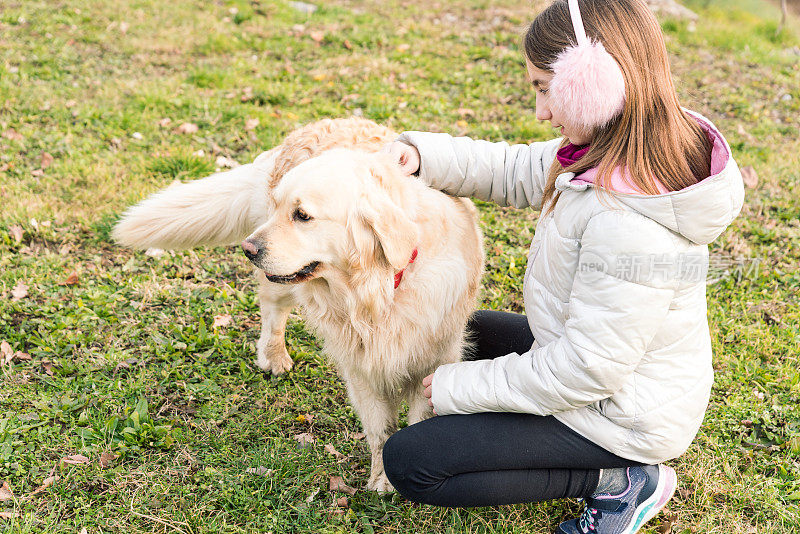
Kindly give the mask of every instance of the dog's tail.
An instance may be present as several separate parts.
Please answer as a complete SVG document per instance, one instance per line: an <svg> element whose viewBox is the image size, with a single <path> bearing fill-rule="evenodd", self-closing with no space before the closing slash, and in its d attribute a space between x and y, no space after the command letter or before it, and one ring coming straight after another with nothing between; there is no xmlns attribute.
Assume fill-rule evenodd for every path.
<svg viewBox="0 0 800 534"><path fill-rule="evenodd" d="M113 230L113 238L122 245L138 249L155 248L174 250L185 249L203 245L223 245L238 244L266 220L268 213L267 188L271 169L277 151L274 149L259 156L253 164L243 165L229 171L215 174L203 179L167 187L127 210Z"/></svg>

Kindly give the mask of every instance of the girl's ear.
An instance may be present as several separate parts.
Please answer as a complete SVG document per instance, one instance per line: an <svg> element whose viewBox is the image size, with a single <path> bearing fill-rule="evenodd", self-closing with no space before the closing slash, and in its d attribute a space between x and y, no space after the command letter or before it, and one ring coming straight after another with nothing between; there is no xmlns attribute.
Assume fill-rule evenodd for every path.
<svg viewBox="0 0 800 534"><path fill-rule="evenodd" d="M602 42L589 39L586 34L579 8L578 0L567 0L577 42L576 46L568 46L557 56L557 60L552 64L553 76L549 86L551 106L557 110L564 119L575 125L579 125L588 130L594 130L607 124L623 111L626 100L626 89L624 75L618 63L606 50Z"/></svg>

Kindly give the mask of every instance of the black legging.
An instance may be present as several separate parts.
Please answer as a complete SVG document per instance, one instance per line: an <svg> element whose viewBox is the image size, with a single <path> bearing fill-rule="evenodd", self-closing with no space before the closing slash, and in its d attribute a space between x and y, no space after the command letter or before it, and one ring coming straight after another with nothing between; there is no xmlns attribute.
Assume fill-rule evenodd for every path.
<svg viewBox="0 0 800 534"><path fill-rule="evenodd" d="M519 503L570 497L587 497L596 489L601 468L625 467L640 464L617 456L588 440L550 416L508 413L477 413L479 414L437 416L398 431L386 442L383 453L385 472L397 491L410 500L427 504L451 507L471 507ZM530 349L533 339L525 316L503 312L479 311L474 314L467 326L474 346L465 359L492 359L512 352L523 353Z"/></svg>

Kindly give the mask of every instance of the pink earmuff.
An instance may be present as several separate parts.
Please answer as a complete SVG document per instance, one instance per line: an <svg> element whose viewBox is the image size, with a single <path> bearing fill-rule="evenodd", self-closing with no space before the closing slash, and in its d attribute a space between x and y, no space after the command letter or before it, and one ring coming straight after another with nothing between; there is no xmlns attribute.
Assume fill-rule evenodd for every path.
<svg viewBox="0 0 800 534"><path fill-rule="evenodd" d="M620 67L599 41L590 41L586 35L577 0L568 0L569 10L577 40L577 45L568 47L560 53L552 66L554 75L550 84L551 104L566 120L590 130L604 126L613 119L623 110L625 102L625 81Z"/></svg>

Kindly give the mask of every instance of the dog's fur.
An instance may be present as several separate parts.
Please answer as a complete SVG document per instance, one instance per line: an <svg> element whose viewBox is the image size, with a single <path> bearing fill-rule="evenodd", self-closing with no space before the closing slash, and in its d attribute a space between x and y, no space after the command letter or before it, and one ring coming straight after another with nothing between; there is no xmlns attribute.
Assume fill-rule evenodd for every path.
<svg viewBox="0 0 800 534"><path fill-rule="evenodd" d="M259 252L248 254L257 268L262 326L257 352L258 367L279 375L293 366L284 341L286 318L294 304L303 307L307 324L323 339L324 352L334 361L363 424L372 455L372 469L368 487L382 492L393 489L383 473L382 446L396 427L400 402L407 400L412 425L430 415L420 380L440 365L460 360L464 344L464 327L475 302L483 265L482 242L473 205L467 200L450 197L400 173L398 166L378 150L397 136L389 130L363 118L318 121L289 135L281 145L260 155L254 163L196 181L167 188L128 210L115 228L114 237L121 244L138 248L155 247L173 249L236 243L245 237ZM395 273L405 268L400 287L394 288ZM418 258L409 265L413 250L418 249ZM284 283L271 283L266 276Z"/></svg>

